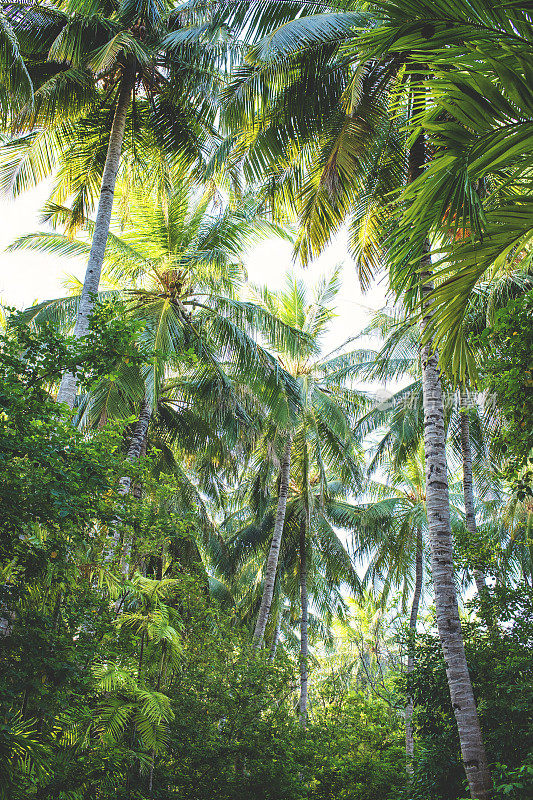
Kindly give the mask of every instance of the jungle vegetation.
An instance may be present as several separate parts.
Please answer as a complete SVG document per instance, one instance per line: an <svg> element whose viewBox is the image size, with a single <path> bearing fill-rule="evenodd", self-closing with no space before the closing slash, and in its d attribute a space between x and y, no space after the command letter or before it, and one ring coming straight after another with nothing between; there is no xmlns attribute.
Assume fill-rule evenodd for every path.
<svg viewBox="0 0 533 800"><path fill-rule="evenodd" d="M9 800L511 800L531 799L533 785L533 14L525 0L250 0L6 0L0 11L0 188L13 199L46 183L51 192L40 216L7 248L53 258L66 270L83 261L86 276L61 297L45 297L27 308L5 307L0 340L0 797ZM378 280L388 285L387 306L367 320L343 320L348 340L329 345L343 285L340 267L314 282L288 263L284 287L250 282L245 265L249 251L274 238L290 244L296 264L307 267L343 235L350 280L369 293Z"/></svg>

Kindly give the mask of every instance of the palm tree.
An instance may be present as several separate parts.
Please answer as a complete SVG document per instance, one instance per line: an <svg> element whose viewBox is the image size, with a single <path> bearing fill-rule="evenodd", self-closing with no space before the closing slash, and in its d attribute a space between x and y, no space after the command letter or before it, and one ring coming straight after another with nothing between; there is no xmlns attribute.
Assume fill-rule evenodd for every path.
<svg viewBox="0 0 533 800"><path fill-rule="evenodd" d="M473 485L472 455L470 425L468 404L469 400L467 392L463 385L458 393L461 405L460 414L460 424L461 446L463 466L463 484L465 515L465 523L467 531L476 539L477 533L476 512ZM486 584L484 574L478 569L474 569L474 577L478 594L482 598Z"/></svg>
<svg viewBox="0 0 533 800"><path fill-rule="evenodd" d="M201 36L197 25L206 20L191 10L183 13L172 4L156 2L106 5L66 0L53 6L36 6L30 3L6 7L6 14L20 43L21 54L27 60L35 89L34 100L18 113L11 126L16 135L4 149L3 184L15 193L57 170L58 175L55 196L60 202L73 195L71 225L79 224L98 195L98 204L87 268L73 335L85 336L98 289L111 218L117 176L126 143L129 160L142 170L145 166L144 153L173 151L179 159L197 162L216 112L211 100L215 82L213 66L221 52L214 33L204 25ZM76 388L76 376L65 373L57 398L73 407Z"/></svg>
<svg viewBox="0 0 533 800"><path fill-rule="evenodd" d="M279 480L279 490L272 539L266 565L263 595L257 618L253 636L254 646L256 650L261 646L270 613L274 592L281 541L285 520L289 486L292 443L292 434L288 432L281 458Z"/></svg>
<svg viewBox="0 0 533 800"><path fill-rule="evenodd" d="M299 627L299 641L300 694L297 713L304 728L307 721L309 638L310 632L324 640L333 619L344 615L347 608L340 588L347 586L354 592L360 591L360 582L345 545L336 530L341 527L354 528L358 515L357 511L346 499L347 490L343 481L332 479L324 483L319 471L326 465L308 464L308 485L303 484L301 447L306 448L308 461L311 454L303 439L296 435L294 446L294 476L289 485L287 507L279 553L271 613L273 632L268 658L273 660L282 630L285 644L292 642L291 628L296 622ZM270 497L265 513L258 519L253 508L246 508L228 518L220 530L225 542L225 551L212 553L215 567L229 585L233 585L239 595L239 604L246 618L255 619L264 593L265 573L277 511L277 498Z"/></svg>
<svg viewBox="0 0 533 800"><path fill-rule="evenodd" d="M391 59L385 46L379 52L381 60L375 59L376 49L361 61L361 20L342 4L342 11L285 23L260 40L249 55L256 62L241 74L234 89L238 119L248 123L259 152L274 153L280 166L267 176L267 185L301 208L302 232L299 249L304 261L321 250L344 219L355 209L356 232L363 230L365 245L375 252L375 237L367 234L379 216L391 216L391 203L384 193L385 187L397 189L421 182L427 159L425 138L415 126L407 149L404 142L397 159L391 159L399 141L386 109L393 102L401 117L418 121L424 111L425 95L420 88L428 68L406 71L402 81L396 81L403 59ZM438 627L446 662L449 688L459 732L463 759L473 799L490 797L492 786L465 654L455 587L446 458L443 395L438 360L432 338L432 267L427 227L415 240L404 234L410 244L395 248L392 277L395 290L421 312L421 349L426 471L426 493ZM365 279L368 259L358 259ZM386 26L375 35L385 41ZM311 161L310 151L319 156ZM275 186L278 175L282 185Z"/></svg>
<svg viewBox="0 0 533 800"><path fill-rule="evenodd" d="M379 393L373 398L367 411L358 420L354 430L359 438L369 438L373 443L371 460L367 469L371 473L383 466L400 468L406 459L416 457L423 440L423 402L418 338L416 326L396 315L380 311L360 336L377 335L384 340L379 350L364 349L356 352L357 366L353 370L365 380L395 381L408 382L383 399ZM460 464L463 470L463 487L466 528L476 540L475 516L476 496L484 500L498 493L498 483L492 467L501 460L495 453L489 453L489 435L497 423L486 399L478 393L471 393L467 402L463 391L458 393L445 381L445 420L448 454L452 465ZM506 275L503 287L499 281L480 292L471 305L468 324L473 332L481 331L487 323L485 317L487 301L494 309L512 287L514 279L522 283L518 275L512 279ZM474 567L474 578L479 592L486 582L483 573Z"/></svg>
<svg viewBox="0 0 533 800"><path fill-rule="evenodd" d="M33 89L32 82L19 47L18 40L8 17L2 7L0 11L0 107L4 121L8 120L22 105L33 102Z"/></svg>
<svg viewBox="0 0 533 800"><path fill-rule="evenodd" d="M299 400L299 387L255 337L259 335L294 357L308 337L278 318L263 305L237 298L245 275L240 255L247 245L274 228L258 218L254 204L244 202L239 209L213 210L209 197L194 201L185 180L164 198L129 194L129 217L119 235L111 233L104 263L107 277L117 286L110 293L123 299L126 313L140 329L138 344L146 358L142 366L124 362L118 365L115 376L102 379L80 403L79 419L85 426L97 426L110 419L138 416L126 459L137 460L155 414L157 434L168 462L174 448L196 456L203 491L209 493L214 470L207 468L210 456L219 469L226 459L229 472L232 449L246 447L246 438L257 426L258 405L275 419L285 419ZM68 257L87 253L93 223L87 223L87 240L73 240L62 233L49 232L26 235L12 245ZM27 319L37 326L53 319L67 326L73 322L79 299L73 297L40 303L27 311ZM125 494L129 491L130 482L126 477L121 484ZM202 467L202 453L208 457Z"/></svg>
<svg viewBox="0 0 533 800"><path fill-rule="evenodd" d="M263 597L254 632L254 648L258 649L262 642L271 607L290 483L290 466L295 453L302 444L302 425L309 425L310 436L314 438L313 448L319 447L319 436L326 436L326 456L317 457L325 481L326 475L326 461L330 460L338 466L342 461L342 446L349 438L349 427L357 402L357 396L347 385L350 361L349 354L334 352L323 357L319 353L320 342L334 313L332 303L339 290L339 274L335 271L329 280L320 281L313 298L308 302L306 290L301 282L288 277L286 290L278 294L264 289L258 291L258 297L264 309L293 329L300 329L308 338L307 344L294 353L278 345L277 349L282 366L300 386L303 405L288 430L281 430L273 423L267 429L263 445L281 448L278 500L275 525L266 568ZM344 474L349 484L355 485L358 475L358 470L352 454L347 451ZM265 464L263 452L258 458Z"/></svg>
<svg viewBox="0 0 533 800"><path fill-rule="evenodd" d="M327 510L328 496L336 486L334 492L356 490L360 476L359 456L354 444L350 428L359 405L359 395L347 386L352 361L350 354L336 351L321 357L319 350L320 342L333 315L333 301L340 288L338 272L334 272L330 279L321 281L310 303L303 283L288 277L286 291L275 293L264 289L257 292L264 308L292 328L300 329L309 337L307 347L300 347L297 354L278 347L279 358L283 367L300 386L302 405L288 432L270 420L265 432L262 449L255 456L258 482L262 486L267 485L273 471L268 464L268 449L283 447L283 456L276 511L272 530L270 517L259 506L262 534L271 537L266 567L263 594L254 633L254 649L258 650L263 638L273 598L279 557L285 551L281 533L287 530L291 519L295 551L298 555L301 618L300 655L301 681L300 718L304 726L307 715L308 599L309 571L313 556L313 535L319 536L316 526L328 526ZM253 492L258 492L258 484L251 480ZM354 582L355 572L348 570Z"/></svg>
<svg viewBox="0 0 533 800"><path fill-rule="evenodd" d="M421 443L416 453L398 460L398 452L405 452L405 446L395 438L389 442L388 458L380 461L381 472L385 473L384 481L373 481L365 486L369 500L357 505L360 516L354 542L356 556L368 565L363 582L379 586L382 603L387 604L392 589L401 587L403 606L412 591L409 619L409 635L407 655L407 673L413 672L414 664L414 639L423 587L423 577L425 569L425 554L428 541L428 522L426 504L424 460ZM414 747L412 722L413 702L409 700L405 710L407 770L411 771ZM454 484L451 499L452 522L455 528L462 528L464 518L461 506L463 494Z"/></svg>
<svg viewBox="0 0 533 800"><path fill-rule="evenodd" d="M386 23L367 33L362 41L363 54L405 60L423 49L425 69L416 82L428 102L412 122L426 135L432 154L431 164L404 194L405 203L394 250L396 259L403 260L417 242L430 235L434 257L436 287L431 296L432 316L428 331L439 348L441 364L463 381L469 372L475 377L475 359L468 340L466 323L470 301L477 286L494 268L513 267L519 262L530 269L532 239L529 166L532 113L524 67L533 54L529 4L521 1L501 8L485 0L472 6L430 3L379 1L374 4ZM473 63L461 48L466 40L483 55ZM501 45L508 49L504 64L498 56Z"/></svg>

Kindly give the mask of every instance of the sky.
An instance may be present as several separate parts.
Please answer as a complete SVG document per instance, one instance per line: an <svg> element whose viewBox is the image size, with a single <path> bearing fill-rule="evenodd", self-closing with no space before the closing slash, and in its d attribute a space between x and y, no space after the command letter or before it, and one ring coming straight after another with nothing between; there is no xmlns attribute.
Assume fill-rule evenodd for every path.
<svg viewBox="0 0 533 800"><path fill-rule="evenodd" d="M341 266L342 285L337 297L337 317L332 321L330 330L323 342L323 350L326 354L366 328L374 312L386 306L387 285L384 279L377 280L367 293L363 294L358 283L355 265L347 252L346 235L341 233L322 256L304 270L293 263L291 243L277 238L265 239L246 254L244 258L250 284L267 284L272 291L283 287L287 274L292 273L312 287L322 275L330 274L337 266ZM62 296L68 292L64 285L71 274L83 281L86 264L83 260L64 259L54 256L22 250L14 253L5 252L5 248L19 236L47 228L39 225L39 213L47 199L51 184L46 182L13 200L0 197L0 301L2 305L24 308L36 302ZM360 389L369 390L380 399L385 400L397 385L357 383ZM365 338L352 347L377 346L379 342ZM349 535L339 530L339 536L348 543ZM357 571L363 574L366 565L360 564Z"/></svg>
<svg viewBox="0 0 533 800"><path fill-rule="evenodd" d="M250 282L254 284L266 284L271 289L282 288L288 271L298 275L311 286L324 274L329 274L337 265L342 265L342 288L338 295L337 316L324 343L325 351L335 348L360 331L367 325L373 313L385 305L386 285L384 280L378 281L366 294L362 293L358 284L355 265L348 255L345 236L342 232L321 257L304 270L293 263L290 242L273 238L263 241L244 256ZM37 187L14 200L0 197L0 249L1 255L0 278L0 297L2 304L22 308L43 300L61 296L66 293L64 284L69 274L83 279L85 262L21 250L13 253L5 252L5 248L16 238L39 229L39 212L45 203L50 186L46 181Z"/></svg>

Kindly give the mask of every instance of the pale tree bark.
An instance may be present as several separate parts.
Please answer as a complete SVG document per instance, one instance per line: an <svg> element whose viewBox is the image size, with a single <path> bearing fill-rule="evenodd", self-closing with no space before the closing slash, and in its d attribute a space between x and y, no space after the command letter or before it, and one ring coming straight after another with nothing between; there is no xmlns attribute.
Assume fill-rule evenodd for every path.
<svg viewBox="0 0 533 800"><path fill-rule="evenodd" d="M437 625L443 652L452 705L457 724L463 761L472 799L487 800L492 796L492 783L465 653L455 583L445 440L444 410L441 381L438 365L438 358L429 339L421 348L424 413L424 435L426 470L426 499L432 573L434 587ZM431 285L428 279L431 273L431 260L429 254L423 258L421 280L424 286L423 296L431 291ZM430 320L429 304L424 299L423 335Z"/></svg>
<svg viewBox="0 0 533 800"><path fill-rule="evenodd" d="M0 612L0 638L6 638L10 636L12 631L13 623L15 616L14 612L6 610Z"/></svg>
<svg viewBox="0 0 533 800"><path fill-rule="evenodd" d="M308 681L308 601L307 578L307 546L306 542L307 526L306 519L300 524L300 587L301 609L300 632L300 687L299 710L299 723L305 730L307 723Z"/></svg>
<svg viewBox="0 0 533 800"><path fill-rule="evenodd" d="M110 134L91 246L74 332L75 338L80 338L87 334L89 327L89 319L95 304L95 297L99 289L100 279L111 219L117 173L119 169L127 115L136 75L131 71L123 76L119 90L115 112ZM73 409L77 387L77 379L73 373L65 373L62 378L56 401L65 403Z"/></svg>
<svg viewBox="0 0 533 800"><path fill-rule="evenodd" d="M460 425L461 445L463 465L463 485L465 512L465 522L467 531L474 536L477 534L477 529L474 498L473 487L473 478L472 457L470 435L470 426L467 407L468 407L468 395L463 385L460 390ZM474 569L474 577L478 594L481 596L486 586L485 576L482 571L478 569Z"/></svg>
<svg viewBox="0 0 533 800"><path fill-rule="evenodd" d="M434 588L437 628L443 652L450 695L458 731L462 756L471 796L475 800L489 800L492 795L492 783L465 653L455 582L447 468L443 395L437 355L430 338L421 347L424 418L424 440L426 475L426 503L432 574ZM420 264L420 292L423 311L421 330L422 341L431 319L431 306L428 297L432 290L432 267L429 242L426 241ZM417 179L422 173L426 159L425 140L420 135L410 148L408 156L408 184Z"/></svg>
<svg viewBox="0 0 533 800"><path fill-rule="evenodd" d="M284 447L280 468L280 484L276 514L272 539L267 561L262 599L253 636L253 648L256 652L261 646L269 617L274 591L281 541L285 519L289 484L292 441L292 435L289 434Z"/></svg>
<svg viewBox="0 0 533 800"><path fill-rule="evenodd" d="M414 668L414 644L423 580L423 547L422 532L418 528L416 540L415 569L415 584L409 622L409 639L407 663L407 674L410 674ZM413 771L414 743L414 738L412 720L413 716L414 704L413 699L409 698L408 702L405 709L405 740L407 771L410 775Z"/></svg>
<svg viewBox="0 0 533 800"><path fill-rule="evenodd" d="M137 421L127 455L127 460L131 463L137 461L140 457L146 442L149 425L152 413L150 405L145 397L142 405L138 421ZM126 576L128 574L132 547L132 540L124 541L120 561L121 572ZM132 486L131 478L128 476L123 476L119 482L119 493L124 496L130 493Z"/></svg>
<svg viewBox="0 0 533 800"><path fill-rule="evenodd" d="M273 664L274 662L281 631L281 619L282 615L280 610L277 621L271 645L268 661L269 664Z"/></svg>

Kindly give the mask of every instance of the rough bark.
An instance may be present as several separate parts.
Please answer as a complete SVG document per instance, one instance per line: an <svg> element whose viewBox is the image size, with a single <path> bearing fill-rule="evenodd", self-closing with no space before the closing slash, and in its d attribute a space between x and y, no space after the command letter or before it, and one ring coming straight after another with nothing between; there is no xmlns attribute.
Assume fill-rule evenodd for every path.
<svg viewBox="0 0 533 800"><path fill-rule="evenodd" d="M472 457L470 437L470 426L467 408L468 404L468 396L464 387L461 387L460 394L460 424L461 444L463 467L463 485L465 512L465 523L467 531L474 536L477 534L477 529L473 488L473 478ZM474 569L474 577L478 594L481 595L486 586L485 577L480 569Z"/></svg>
<svg viewBox="0 0 533 800"><path fill-rule="evenodd" d="M307 723L308 679L308 606L307 573L306 540L307 526L305 521L302 521L300 528L300 586L301 608L300 633L300 684L299 717L300 725L305 728Z"/></svg>
<svg viewBox="0 0 533 800"><path fill-rule="evenodd" d="M417 532L415 563L415 584L411 609L409 623L409 640L407 664L407 674L410 674L414 668L414 640L416 632L416 628L423 581L423 542L420 528ZM411 774L413 770L414 740L412 721L414 706L412 698L410 697L405 709L405 741L407 765L407 771Z"/></svg>
<svg viewBox="0 0 533 800"><path fill-rule="evenodd" d="M283 452L280 468L280 486L273 535L269 553L267 561L263 594L254 632L253 639L253 648L256 652L261 646L269 616L273 597L281 542L285 518L289 483L291 456L292 436L288 435Z"/></svg>
<svg viewBox="0 0 533 800"><path fill-rule="evenodd" d="M465 654L455 583L445 440L444 411L441 381L438 365L438 358L430 340L421 347L424 412L424 433L426 472L426 498L432 573L434 587L437 625L443 651L452 705L457 724L463 761L472 799L487 800L492 796L492 783L479 723L475 701ZM422 268L423 296L432 290L428 278L431 272L431 259L427 254L423 259ZM428 304L424 299L423 335L430 320Z"/></svg>
<svg viewBox="0 0 533 800"><path fill-rule="evenodd" d="M124 73L119 90L102 179L98 206L90 252L74 330L74 337L80 338L87 334L89 327L89 318L95 305L95 296L98 292L102 267L109 231L117 175L121 157L127 114L135 79L134 72ZM57 401L66 403L73 409L77 386L76 376L71 373L64 373L57 396Z"/></svg>
<svg viewBox="0 0 533 800"><path fill-rule="evenodd" d="M151 416L151 409L149 404L145 397L142 404L140 413L131 439L126 458L128 462L132 463L139 459L146 439ZM117 519L112 523L113 535L113 541L106 560L111 561L120 548L120 531L119 520ZM125 542L122 551L120 559L120 564L121 572L126 575L129 568L129 561L131 550L131 542ZM130 493L132 485L131 477L127 476L120 477L118 491L120 496L126 496Z"/></svg>
<svg viewBox="0 0 533 800"><path fill-rule="evenodd" d="M482 736L465 653L455 583L445 437L444 412L441 378L438 366L438 357L429 338L421 348L421 357L424 415L424 439L426 474L426 500L432 576L434 588L437 626L443 653L452 706L456 719L462 756L471 796L474 800L488 800L492 795L492 783ZM431 318L431 309L428 297L432 289L431 279L432 271L429 242L426 242L420 265L420 280L423 317L421 328L422 340ZM408 183L414 182L421 174L426 161L425 139L422 135L415 140L408 154Z"/></svg>
<svg viewBox="0 0 533 800"><path fill-rule="evenodd" d="M127 455L127 460L131 463L137 461L140 457L146 442L148 430L152 412L149 404L145 397L142 406L138 421L137 421ZM132 547L132 542L130 538L129 540L123 543L120 564L122 574L126 576L128 574ZM128 495L131 491L132 485L131 477L127 476L123 476L119 482L119 493L124 496Z"/></svg>
<svg viewBox="0 0 533 800"><path fill-rule="evenodd" d="M145 398L142 403L140 413L131 439L126 458L128 462L133 463L139 459L145 442L152 413L148 400ZM123 495L129 494L131 487L131 478L128 476L123 476L119 482L119 493Z"/></svg>
<svg viewBox="0 0 533 800"><path fill-rule="evenodd" d="M268 661L269 664L273 664L274 662L281 631L281 611L278 616L277 622L272 641Z"/></svg>

